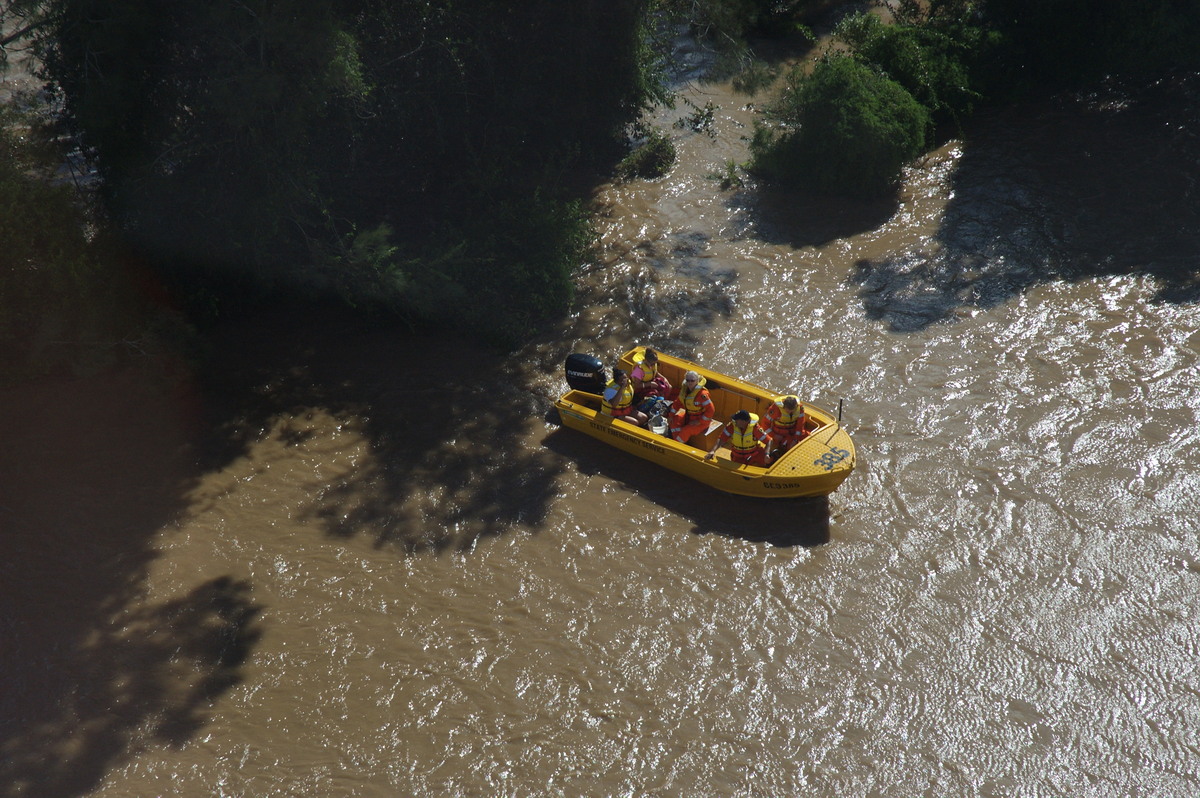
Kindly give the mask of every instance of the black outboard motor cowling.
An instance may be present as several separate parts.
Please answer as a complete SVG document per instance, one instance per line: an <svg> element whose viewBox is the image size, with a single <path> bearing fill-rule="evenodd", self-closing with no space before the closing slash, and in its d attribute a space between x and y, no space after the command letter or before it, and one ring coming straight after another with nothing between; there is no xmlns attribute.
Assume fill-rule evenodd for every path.
<svg viewBox="0 0 1200 798"><path fill-rule="evenodd" d="M582 354L572 354L567 357L565 365L566 380L572 389L597 394L602 393L608 381L604 367L600 359L590 355Z"/></svg>

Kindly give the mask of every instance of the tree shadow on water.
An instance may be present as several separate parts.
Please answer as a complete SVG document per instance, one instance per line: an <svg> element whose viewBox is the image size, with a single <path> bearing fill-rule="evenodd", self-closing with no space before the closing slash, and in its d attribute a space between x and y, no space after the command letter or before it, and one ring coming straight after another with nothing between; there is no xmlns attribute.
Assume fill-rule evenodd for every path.
<svg viewBox="0 0 1200 798"><path fill-rule="evenodd" d="M561 428L547 436L544 442L546 448L575 463L581 473L600 476L626 485L671 514L687 519L694 534L713 534L755 542L764 542L777 547L813 547L829 542L829 506L827 497L807 499L760 499L721 492L655 464L608 446L576 430Z"/></svg>
<svg viewBox="0 0 1200 798"><path fill-rule="evenodd" d="M1200 196L1196 190L1200 169L1200 75L1182 75L1139 89L1112 84L1091 95L1065 98L980 114L972 123L950 185L952 194L933 242L877 261L861 261L852 276L869 316L887 322L894 331L914 331L953 318L960 308L989 308L1006 302L1036 285L1056 281L1078 281L1107 276L1146 275L1156 280L1156 302L1188 303L1200 300Z"/></svg>
<svg viewBox="0 0 1200 798"><path fill-rule="evenodd" d="M155 537L183 508L181 497L195 475L189 467L173 401L126 373L77 381L50 382L0 392L0 416L10 424L0 462L0 706L0 797L55 798L83 795L100 786L107 774L152 745L184 745L206 722L214 701L235 686L261 632L249 584L225 576L205 580L164 601L148 601L144 594L148 570L155 557Z"/></svg>
<svg viewBox="0 0 1200 798"><path fill-rule="evenodd" d="M338 311L325 311L300 323L277 314L234 327L215 342L214 368L205 380L215 419L226 419L226 426L209 455L211 469L233 460L274 424L284 445L300 446L315 433L304 420L316 407L354 427L369 445L369 455L314 496L303 517L321 524L332 539L368 537L379 547L394 546L408 554L470 550L481 537L504 534L519 522L535 526L544 518L553 494L557 464L543 453L522 443L544 413L549 400L530 388L527 375L541 366L445 337L424 337L394 325L365 323Z"/></svg>
<svg viewBox="0 0 1200 798"><path fill-rule="evenodd" d="M330 535L339 539L371 534L377 546L397 546L409 554L471 549L481 537L502 535L518 523L539 526L555 493L556 463L550 458L521 450L518 435L537 414L534 406L480 409L509 392L450 386L438 395L450 405L436 415L437 425L422 426L374 414L373 423L395 424L400 436L381 435L374 442L374 464L326 492L310 516L324 523Z"/></svg>
<svg viewBox="0 0 1200 798"><path fill-rule="evenodd" d="M774 244L785 244L796 248L821 246L878 228L892 217L899 206L898 197L894 194L871 200L852 199L815 193L803 188L791 188L763 185L750 189L743 189L734 193L726 203L732 208L734 221L757 239Z"/></svg>
<svg viewBox="0 0 1200 798"><path fill-rule="evenodd" d="M56 633L28 633L3 658L21 657L24 662L5 662L6 690L19 692L4 699L5 732L0 739L4 758L0 766L0 795L50 797L83 795L100 784L107 772L154 744L182 746L205 725L213 700L241 682L241 669L261 633L256 620L260 609L249 600L249 584L225 577L207 581L180 599L123 614L115 625L94 627L83 641L65 641ZM40 665L36 672L23 672L32 662ZM42 638L31 646L30 637Z"/></svg>

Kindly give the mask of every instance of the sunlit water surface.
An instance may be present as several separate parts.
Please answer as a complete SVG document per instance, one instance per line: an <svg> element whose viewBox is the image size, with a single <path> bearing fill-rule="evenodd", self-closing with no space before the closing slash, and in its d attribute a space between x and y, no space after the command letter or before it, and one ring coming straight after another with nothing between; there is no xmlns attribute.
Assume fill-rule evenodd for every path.
<svg viewBox="0 0 1200 798"><path fill-rule="evenodd" d="M910 171L899 205L871 208L720 186L714 176L745 157L752 102L719 86L690 86L684 96L717 109L714 134L672 127L687 105L657 118L678 143L681 161L664 180L607 186L598 193L603 251L580 275L581 307L563 327L507 359L445 343L400 341L377 330L303 336L293 328L269 346L262 328L230 332L229 389L261 401L208 444L215 393L108 385L87 409L28 391L7 394L18 484L0 510L23 551L1 575L17 611L6 625L2 795L187 796L603 795L720 796L1183 796L1200 794L1200 542L1199 310L1170 259L1195 260L1195 200L1182 182L1163 230L1121 230L1110 218L1195 162L1176 160L1177 131L1167 124L1196 92L1186 81L1162 108L1079 100L988 118L978 141L951 141ZM859 452L859 469L825 505L735 501L556 426L550 411L566 353L583 350L610 359L640 341L843 411ZM1111 193L1093 195L1062 154L1083 141L1095 168L1119 173ZM444 363L466 364L466 378L441 372ZM66 416L71 433L44 435Z"/></svg>

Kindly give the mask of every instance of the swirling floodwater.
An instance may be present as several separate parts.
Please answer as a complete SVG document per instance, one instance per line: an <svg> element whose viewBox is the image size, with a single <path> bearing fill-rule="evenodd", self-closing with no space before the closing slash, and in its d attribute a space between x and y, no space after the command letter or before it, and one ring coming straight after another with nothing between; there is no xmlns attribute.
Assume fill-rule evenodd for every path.
<svg viewBox="0 0 1200 798"><path fill-rule="evenodd" d="M510 357L328 319L266 318L224 331L206 373L166 382L133 371L10 389L0 395L4 432L0 796L1188 796L1200 794L1200 480L1197 141L1200 78L1183 75L1131 96L1119 89L989 114L911 169L898 202L866 206L719 183L730 161L744 161L755 101L719 85L687 84L683 102L655 118L678 144L680 161L665 179L603 186L595 197L603 246L579 277L580 304L566 322ZM612 357L640 341L843 412L859 451L858 469L827 502L736 501L557 426L551 412L568 352Z"/></svg>

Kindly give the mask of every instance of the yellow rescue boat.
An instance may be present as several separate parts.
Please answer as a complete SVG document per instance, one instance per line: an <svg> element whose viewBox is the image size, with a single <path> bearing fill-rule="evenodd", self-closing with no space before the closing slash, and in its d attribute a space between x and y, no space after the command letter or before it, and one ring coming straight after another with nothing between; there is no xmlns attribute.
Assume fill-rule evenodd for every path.
<svg viewBox="0 0 1200 798"><path fill-rule="evenodd" d="M601 413L602 393L607 379L600 361L588 355L571 355L566 362L566 375L570 389L555 402L564 425L728 493L767 498L790 498L824 496L834 492L856 465L854 444L837 416L800 398L806 414L807 436L767 467L733 463L726 448L722 447L715 458L706 460L705 456L717 441L720 431L734 413L743 409L762 417L778 395L756 385L707 369L691 362L659 352L659 371L677 388L688 370L697 372L704 380L716 412L708 430L683 444L669 437L669 433L643 428ZM618 366L630 373L646 349L638 346L623 355Z"/></svg>

